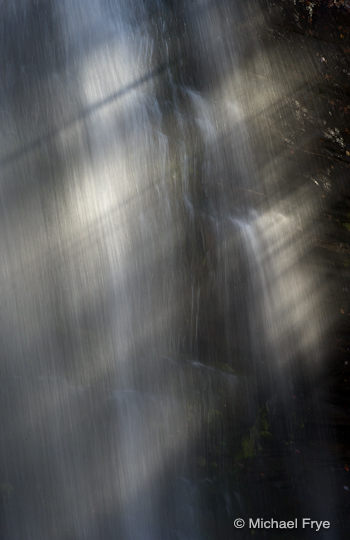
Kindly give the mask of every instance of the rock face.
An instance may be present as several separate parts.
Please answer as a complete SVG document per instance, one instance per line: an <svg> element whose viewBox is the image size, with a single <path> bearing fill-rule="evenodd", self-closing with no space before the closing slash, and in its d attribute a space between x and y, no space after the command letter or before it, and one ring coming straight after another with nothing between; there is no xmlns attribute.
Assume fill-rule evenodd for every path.
<svg viewBox="0 0 350 540"><path fill-rule="evenodd" d="M320 286L329 285L326 302L331 330L327 338L325 368L314 381L316 388L310 392L310 398L321 412L321 417L306 414L307 420L302 422L303 429L314 431L321 428L328 436L326 458L321 457L318 466L322 467L321 462L335 471L338 523L345 527L348 504L347 491L350 454L347 413L348 409L350 333L349 290L350 238L349 234L350 196L349 172L350 162L350 133L349 129L350 107L350 72L349 57L350 7L348 2L268 1L262 1L266 24L261 35L266 48L275 51L282 47L283 53L277 55L274 72L277 79L279 71L295 72L297 77L307 68L306 83L293 90L285 99L282 109L289 121L277 120L276 124L281 144L292 166L312 189L312 198L318 201L319 211L317 218L311 226L313 238L309 252L315 266L315 275L319 272L321 276Z"/></svg>

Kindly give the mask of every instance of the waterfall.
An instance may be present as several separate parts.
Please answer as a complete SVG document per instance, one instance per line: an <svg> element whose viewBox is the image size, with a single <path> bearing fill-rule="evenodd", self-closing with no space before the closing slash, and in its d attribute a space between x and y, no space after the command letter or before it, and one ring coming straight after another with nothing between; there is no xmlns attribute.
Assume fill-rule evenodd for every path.
<svg viewBox="0 0 350 540"><path fill-rule="evenodd" d="M323 293L302 259L309 246L308 226L318 212L302 186L287 195L281 162L259 167L253 128L284 89L258 83L254 71L269 68L255 35L263 17L242 1L88 0L13 0L0 6L0 51L4 68L0 84L0 174L1 221L0 279L3 307L0 329L3 388L1 399L2 434L0 483L3 495L1 537L5 540L196 540L233 537L232 519L250 508L262 512L268 506L248 495L239 478L241 463L261 446L257 432L276 406L287 412L301 360L314 368L320 358L324 334Z"/></svg>

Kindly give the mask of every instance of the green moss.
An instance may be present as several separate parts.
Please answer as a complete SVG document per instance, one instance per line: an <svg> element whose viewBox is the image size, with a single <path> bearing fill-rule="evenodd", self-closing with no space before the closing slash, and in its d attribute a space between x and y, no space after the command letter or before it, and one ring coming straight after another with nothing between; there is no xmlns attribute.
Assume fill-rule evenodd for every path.
<svg viewBox="0 0 350 540"><path fill-rule="evenodd" d="M256 454L262 450L262 441L268 439L272 438L272 434L270 430L270 425L268 419L268 414L267 407L265 406L260 409L255 422L250 429L248 434L243 437L241 444L241 451L238 457L245 460L250 459L256 456Z"/></svg>
<svg viewBox="0 0 350 540"><path fill-rule="evenodd" d="M229 363L221 362L215 362L215 367L220 370L231 374L236 374L236 373Z"/></svg>
<svg viewBox="0 0 350 540"><path fill-rule="evenodd" d="M201 456L198 459L198 466L202 468L206 467L207 464L206 459L205 457Z"/></svg>
<svg viewBox="0 0 350 540"><path fill-rule="evenodd" d="M1 483L0 486L0 494L3 499L8 500L12 495L14 491L14 490L13 486L9 483Z"/></svg>
<svg viewBox="0 0 350 540"><path fill-rule="evenodd" d="M255 439L254 435L251 430L250 434L242 439L242 457L245 459L249 459L255 456Z"/></svg>

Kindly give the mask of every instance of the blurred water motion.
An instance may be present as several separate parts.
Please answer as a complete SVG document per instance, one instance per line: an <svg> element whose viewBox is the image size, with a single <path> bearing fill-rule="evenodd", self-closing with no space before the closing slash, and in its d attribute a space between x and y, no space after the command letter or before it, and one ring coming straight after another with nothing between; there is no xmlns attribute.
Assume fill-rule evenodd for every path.
<svg viewBox="0 0 350 540"><path fill-rule="evenodd" d="M286 416L297 379L320 362L328 325L323 308L324 289L304 258L311 244L309 229L318 211L307 188L297 179L291 184L283 156L273 154L273 126L269 126L270 111L280 107L284 94L305 81L285 79L260 84L257 72L269 78L270 54L259 49L256 33L263 20L259 11L241 2L191 2L104 0L18 0L0 5L2 76L0 86L1 181L0 272L2 304L1 351L2 486L10 486L2 500L2 539L147 540L225 538L232 534L232 517L251 507L262 513L267 503L243 495L234 475L235 445L247 427L267 404L282 403ZM264 167L258 167L254 156L258 148L265 157ZM259 131L271 142L270 154L259 140ZM323 503L332 512L331 489L327 497ZM296 508L310 508L300 495Z"/></svg>

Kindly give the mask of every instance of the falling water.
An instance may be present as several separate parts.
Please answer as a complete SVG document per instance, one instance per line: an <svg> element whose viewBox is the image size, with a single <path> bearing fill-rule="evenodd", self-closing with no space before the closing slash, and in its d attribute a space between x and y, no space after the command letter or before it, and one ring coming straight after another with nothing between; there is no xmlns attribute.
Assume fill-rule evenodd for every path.
<svg viewBox="0 0 350 540"><path fill-rule="evenodd" d="M296 362L315 364L322 344L322 298L307 265L300 262L310 242L306 230L316 211L302 185L287 194L283 182L283 160L259 169L255 157L257 144L251 132L255 121L264 129L268 109L283 91L283 85L260 87L254 74L259 69L268 74L271 67L255 36L263 17L243 2L142 0L17 0L0 4L2 74L0 85L1 182L0 273L3 312L0 324L2 385L1 400L2 440L2 538L8 540L171 540L231 538L233 517L247 511L266 512L266 503L246 493L258 489L247 481L248 491L237 479L234 464L242 462L241 444L249 454L257 444L249 427L277 407L287 412L292 397Z"/></svg>

